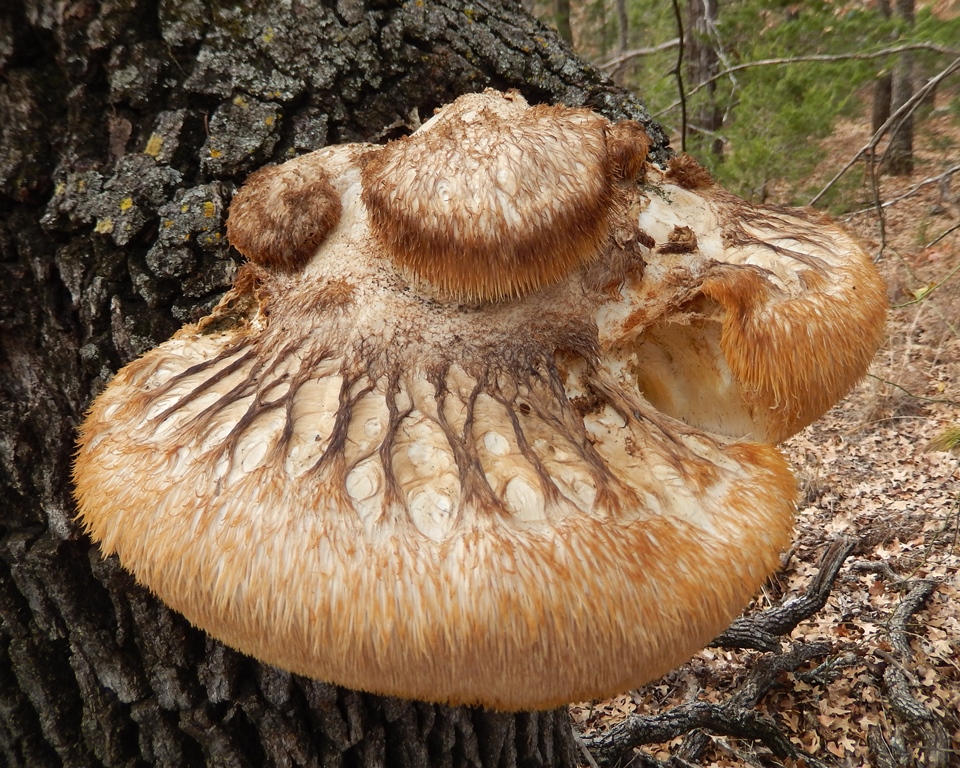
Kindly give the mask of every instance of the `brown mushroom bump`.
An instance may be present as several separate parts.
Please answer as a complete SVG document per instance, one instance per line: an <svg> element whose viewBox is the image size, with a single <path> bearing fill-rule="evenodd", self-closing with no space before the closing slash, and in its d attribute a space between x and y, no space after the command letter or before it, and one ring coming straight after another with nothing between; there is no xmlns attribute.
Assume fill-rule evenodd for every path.
<svg viewBox="0 0 960 768"><path fill-rule="evenodd" d="M642 125L633 121L623 121L608 127L608 146L615 175L620 179L633 180L637 178L644 165L651 142Z"/></svg>
<svg viewBox="0 0 960 768"><path fill-rule="evenodd" d="M747 206L716 187L679 187L646 161L645 134L581 110L528 107L518 95L490 91L457 100L410 138L383 149L365 145L330 147L260 173L237 195L231 213L231 237L253 259L212 314L122 369L94 403L81 429L74 475L80 519L88 534L167 604L231 647L296 673L379 694L508 710L540 709L614 694L639 686L682 662L725 628L777 566L793 526L795 479L772 444L817 417L863 373L883 331L884 296L873 266L847 234L807 213Z"/></svg>
<svg viewBox="0 0 960 768"><path fill-rule="evenodd" d="M705 189L715 184L709 172L699 164L693 156L685 153L672 156L669 160L665 180L671 183L690 190Z"/></svg>
<svg viewBox="0 0 960 768"><path fill-rule="evenodd" d="M325 171L314 164L315 155L308 155L297 160L278 166L265 167L251 175L232 201L227 222L227 235L231 245L250 260L262 265L292 271L302 267L339 221L341 213L341 197L332 187Z"/></svg>
<svg viewBox="0 0 960 768"><path fill-rule="evenodd" d="M495 300L523 295L556 282L596 258L608 231L608 215L616 172L635 176L650 144L641 128L628 136L622 129L607 146L606 121L589 111L547 106L530 108L516 95L495 104L481 96L465 97L433 119L418 134L393 142L370 159L363 173L363 201L370 211L373 228L397 263L448 296L466 300Z"/></svg>

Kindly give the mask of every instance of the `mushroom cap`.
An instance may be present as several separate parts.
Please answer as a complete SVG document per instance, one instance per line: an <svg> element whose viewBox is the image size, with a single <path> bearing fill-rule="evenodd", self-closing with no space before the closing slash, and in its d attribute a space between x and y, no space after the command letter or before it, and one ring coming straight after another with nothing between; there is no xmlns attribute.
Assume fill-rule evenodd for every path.
<svg viewBox="0 0 960 768"><path fill-rule="evenodd" d="M447 297L469 301L517 297L554 283L597 258L608 232L617 179L637 175L650 144L640 124L628 123L615 132L607 121L589 110L560 107L529 107L519 94L504 94L493 100L486 93L464 96L429 120L412 136L395 141L370 157L363 169L363 199L374 232L394 262ZM621 135L629 124L634 135Z"/></svg>
<svg viewBox="0 0 960 768"><path fill-rule="evenodd" d="M745 306L772 312L786 302L851 290L852 278L835 288L831 280L861 258L851 251L826 264L823 281L790 276L791 261L759 268L742 258L723 263L704 255L705 230L684 215L734 206L716 190L691 197L640 161L647 151L642 132L561 108L533 108L535 126L562 133L555 151L568 154L579 144L565 136L583 131L613 159L586 163L584 189L610 188L595 243L547 279L531 281L520 250L501 262L510 291L478 289L469 269L451 269L453 252L475 261L486 253L458 208L447 246L427 252L443 263L448 282L424 272L386 242L369 190L409 171L393 146L349 145L324 149L269 172L284 185L283 196L266 181L231 212L231 228L250 232L278 198L293 202L298 178L308 199L281 209L286 216L316 218L309 196L318 193L329 210L333 196L314 179L318 168L339 202L338 215L308 258L296 235L287 260L271 239L244 241L251 261L214 313L122 369L93 405L82 427L74 474L81 521L90 535L172 608L232 647L299 674L381 694L510 710L538 709L607 695L640 685L677 665L726 627L777 565L792 528L795 479L773 446L728 439L683 398L658 403L648 365L672 382L691 372L657 357L701 354L729 373L704 379L720 410L739 407L734 432L758 433L767 390L805 402L788 388L809 385L798 373L755 381L737 367L735 354L761 361L774 359L736 345L786 344L784 322L771 324L766 336L725 318ZM502 138L504 111L523 123L526 108L519 96L485 92L446 108L459 120L473 109ZM488 189L500 166L495 158L478 170L450 169L452 187ZM532 168L525 218L535 230L544 215L533 191L542 166ZM433 209L421 240L431 242L442 214ZM704 346L695 333L672 328L708 328L713 335ZM315 232L315 223L291 221L290 232ZM421 130L428 134L446 123L443 111ZM805 332L834 333L815 321ZM283 228L270 213L267 232ZM507 238L526 242L521 228Z"/></svg>
<svg viewBox="0 0 960 768"><path fill-rule="evenodd" d="M251 174L231 202L227 224L227 234L232 246L249 259L264 266L291 271L303 267L339 220L341 213L341 197L333 188L320 156L311 154L294 163L265 167Z"/></svg>

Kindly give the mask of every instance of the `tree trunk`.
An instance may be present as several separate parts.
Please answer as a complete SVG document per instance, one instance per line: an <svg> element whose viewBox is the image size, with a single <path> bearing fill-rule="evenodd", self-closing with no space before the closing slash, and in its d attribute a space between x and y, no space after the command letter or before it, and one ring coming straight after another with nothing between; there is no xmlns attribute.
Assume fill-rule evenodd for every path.
<svg viewBox="0 0 960 768"><path fill-rule="evenodd" d="M0 765L43 766L570 765L576 760L566 711L508 715L380 698L292 676L229 650L195 629L136 584L113 557L103 560L73 520L69 473L76 429L85 409L115 370L211 308L233 279L238 257L223 242L223 223L231 193L252 169L334 142L388 140L460 93L491 87L518 89L530 100L594 106L610 117L643 120L655 142L654 157L664 161L667 141L639 102L569 55L568 49L510 0L427 0L423 3L335 0L288 4L145 0L69 4L15 0L0 22L0 471Z"/></svg>
<svg viewBox="0 0 960 768"><path fill-rule="evenodd" d="M904 116L893 126L889 143L885 152L883 164L888 173L895 175L909 175L913 169L913 115L911 113ZM891 97L891 114L909 101L913 95L914 58L911 51L901 53L892 74ZM913 26L915 11L915 0L896 0L895 5L896 13L906 26Z"/></svg>
<svg viewBox="0 0 960 768"><path fill-rule="evenodd" d="M891 112L892 90L893 79L891 71L884 71L875 79L873 90L872 113L872 122L871 127L872 133L878 132L890 116Z"/></svg>
<svg viewBox="0 0 960 768"><path fill-rule="evenodd" d="M629 42L629 23L627 9L626 0L616 0L615 6L617 19L617 55L622 57L626 53ZM614 81L619 85L624 85L628 69L628 65L625 63L619 66L612 74Z"/></svg>
<svg viewBox="0 0 960 768"><path fill-rule="evenodd" d="M891 113L892 83L892 73L886 68L878 75L874 84L872 106L872 132L877 133L889 117ZM890 0L878 0L877 10L885 19L889 19L891 15L891 9Z"/></svg>
<svg viewBox="0 0 960 768"><path fill-rule="evenodd" d="M687 26L685 59L687 64L688 84L691 90L716 75L718 71L719 58L711 33L712 28L717 22L718 7L717 0L689 0L687 7ZM722 141L713 135L722 126L722 113L716 102L716 82L712 81L704 88L705 100L701 99L699 107L692 113L693 121L691 127L698 136L696 143L700 146L709 146L712 153L719 157L722 153Z"/></svg>
<svg viewBox="0 0 960 768"><path fill-rule="evenodd" d="M570 0L555 0L555 19L557 30L561 38L569 45L573 46L573 39L571 23L571 5Z"/></svg>

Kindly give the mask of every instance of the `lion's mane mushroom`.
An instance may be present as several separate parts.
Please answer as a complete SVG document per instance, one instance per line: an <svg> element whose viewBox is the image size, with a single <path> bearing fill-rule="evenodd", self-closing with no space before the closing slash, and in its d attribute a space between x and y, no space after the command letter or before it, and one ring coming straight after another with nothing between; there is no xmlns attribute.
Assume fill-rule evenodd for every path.
<svg viewBox="0 0 960 768"><path fill-rule="evenodd" d="M386 145L333 146L260 173L234 198L228 233L250 262L214 313L123 369L94 404L82 428L75 475L81 520L92 536L171 606L226 644L297 673L381 694L506 709L542 708L626 690L671 669L723 629L775 567L792 529L794 479L771 444L817 417L863 373L881 333L884 300L878 277L852 239L808 213L751 208L720 191L687 159L662 172L644 162L649 141L636 123L613 125L586 110L529 106L516 94L487 93L459 98L411 136Z"/></svg>

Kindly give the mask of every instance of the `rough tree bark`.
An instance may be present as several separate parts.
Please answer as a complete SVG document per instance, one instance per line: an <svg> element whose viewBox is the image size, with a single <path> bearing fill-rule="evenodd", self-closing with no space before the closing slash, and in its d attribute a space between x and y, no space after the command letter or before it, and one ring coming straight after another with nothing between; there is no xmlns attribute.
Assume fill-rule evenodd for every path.
<svg viewBox="0 0 960 768"><path fill-rule="evenodd" d="M566 765L576 761L566 711L511 715L411 703L347 691L265 667L211 640L135 585L114 559L103 560L74 522L69 473L75 430L86 407L118 368L212 307L233 277L238 259L223 241L224 216L232 192L252 169L334 142L387 140L461 93L486 87L517 88L530 100L593 106L612 118L632 117L646 123L663 160L667 141L638 102L574 58L566 46L509 0L416 0L403 5L385 0L304 0L292 3L186 0L112 0L103 3L14 0L0 11L0 605L0 763L9 766L42 766L499 765Z"/></svg>

